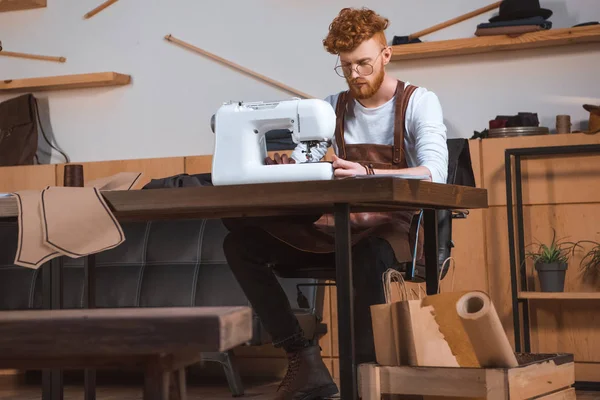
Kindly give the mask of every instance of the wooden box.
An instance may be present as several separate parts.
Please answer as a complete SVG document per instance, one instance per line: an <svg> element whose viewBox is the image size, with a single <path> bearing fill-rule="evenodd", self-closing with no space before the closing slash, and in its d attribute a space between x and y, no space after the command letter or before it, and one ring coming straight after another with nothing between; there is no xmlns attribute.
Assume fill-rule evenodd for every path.
<svg viewBox="0 0 600 400"><path fill-rule="evenodd" d="M437 399L441 400L462 399L513 400L537 399L552 400L575 400L575 391L572 386L575 380L574 358L572 354L516 354L520 366L513 368L477 368L382 366L374 363L360 364L359 369L359 388L361 400L380 400L382 394L411 395L409 399L422 398L426 400Z"/></svg>

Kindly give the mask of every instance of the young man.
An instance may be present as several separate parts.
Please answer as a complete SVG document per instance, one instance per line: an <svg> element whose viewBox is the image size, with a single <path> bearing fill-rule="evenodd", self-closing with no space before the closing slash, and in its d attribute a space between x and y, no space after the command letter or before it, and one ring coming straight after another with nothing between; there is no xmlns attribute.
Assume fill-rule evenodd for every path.
<svg viewBox="0 0 600 400"><path fill-rule="evenodd" d="M369 174L407 174L445 184L448 164L446 133L441 106L435 94L400 81L386 73L385 66L390 62L391 52L384 33L389 21L368 9L354 9L344 8L333 21L323 44L327 51L340 57L335 72L346 80L349 90L327 97L338 117L334 144L334 174L338 178ZM275 397L280 400L313 399L337 394L337 388L321 358L319 347L309 345L272 268L335 268L335 253L328 215L317 220L285 219L250 219L240 223L232 220L225 222L230 231L224 242L226 258L237 280L271 336L276 347L283 347L289 358L288 371ZM352 255L355 297L356 358L358 363L374 361L375 355L369 306L384 302L381 280L382 274L389 268L397 268L399 263L410 261L413 256L410 229L414 211L388 213L352 213L351 218L353 237ZM301 143L289 157L285 155L265 160L267 164L308 162ZM328 144L324 143L311 151L316 162L327 152ZM422 254L422 241L418 242L417 258Z"/></svg>

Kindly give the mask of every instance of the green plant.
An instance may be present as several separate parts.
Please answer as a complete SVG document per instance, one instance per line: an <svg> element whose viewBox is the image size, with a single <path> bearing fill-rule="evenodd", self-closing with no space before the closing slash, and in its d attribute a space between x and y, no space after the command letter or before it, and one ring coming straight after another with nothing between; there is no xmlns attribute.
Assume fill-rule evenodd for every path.
<svg viewBox="0 0 600 400"><path fill-rule="evenodd" d="M584 240L577 243L590 243L594 245L591 250L586 253L580 262L580 270L583 274L585 278L594 280L597 279L600 272L600 244L596 242Z"/></svg>
<svg viewBox="0 0 600 400"><path fill-rule="evenodd" d="M526 258L531 258L534 264L541 263L549 264L554 263L568 263L570 255L574 253L576 247L582 247L577 243L556 240L556 233L553 228L553 235L551 243L548 245L544 243L534 243L529 245L537 245L537 251L530 251L526 252Z"/></svg>

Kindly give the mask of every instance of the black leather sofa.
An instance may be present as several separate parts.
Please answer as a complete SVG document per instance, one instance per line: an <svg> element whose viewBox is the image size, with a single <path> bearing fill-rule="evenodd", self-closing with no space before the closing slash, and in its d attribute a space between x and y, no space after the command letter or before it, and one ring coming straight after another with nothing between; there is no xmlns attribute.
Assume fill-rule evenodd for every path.
<svg viewBox="0 0 600 400"><path fill-rule="evenodd" d="M227 232L220 219L195 219L197 220L136 222L121 224L127 239L121 246L96 255L96 306L103 308L136 307L204 306L224 306L249 305L248 301L226 263L221 244ZM0 310L21 310L42 308L42 269L50 267L45 265L36 270L24 268L13 264L17 243L18 226L16 222L0 222ZM303 285L315 283L316 279L280 279L282 284L309 340L316 340L326 332L326 326L321 323L321 311L323 307L323 287ZM67 309L84 308L84 258L74 259L64 257L62 280L63 290L62 307ZM233 396L244 393L239 373L236 369L233 351L220 354L203 354L203 360L222 363ZM272 342L259 320L255 317L253 338L245 345L252 346L266 344ZM302 308L297 305L299 283L303 295Z"/></svg>

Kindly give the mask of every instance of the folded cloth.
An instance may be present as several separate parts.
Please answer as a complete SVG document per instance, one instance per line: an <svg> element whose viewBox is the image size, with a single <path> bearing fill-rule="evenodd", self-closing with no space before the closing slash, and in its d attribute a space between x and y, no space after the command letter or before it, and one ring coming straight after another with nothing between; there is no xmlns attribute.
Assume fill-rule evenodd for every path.
<svg viewBox="0 0 600 400"><path fill-rule="evenodd" d="M35 269L52 259L63 255L75 258L97 253L117 247L125 241L125 236L121 227L100 192L101 188L108 190L127 190L133 187L142 174L136 173L122 173L88 183L89 187L47 187L42 190L26 190L10 193L17 198L19 231L18 245L13 264Z"/></svg>
<svg viewBox="0 0 600 400"><path fill-rule="evenodd" d="M475 32L475 36L484 36L507 35L512 35L517 36L524 33L534 32L543 30L540 26L536 25L525 25L523 26L511 26L492 28L478 28Z"/></svg>
<svg viewBox="0 0 600 400"><path fill-rule="evenodd" d="M511 26L536 25L539 26L543 29L550 29L552 26L552 22L547 20L542 17L530 17L532 18L527 18L511 20L506 21L490 22L482 23L477 25L477 28L493 28Z"/></svg>

